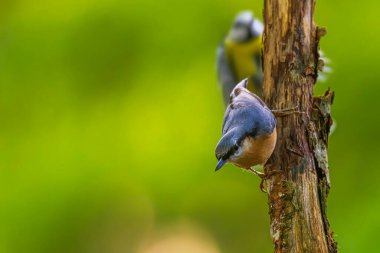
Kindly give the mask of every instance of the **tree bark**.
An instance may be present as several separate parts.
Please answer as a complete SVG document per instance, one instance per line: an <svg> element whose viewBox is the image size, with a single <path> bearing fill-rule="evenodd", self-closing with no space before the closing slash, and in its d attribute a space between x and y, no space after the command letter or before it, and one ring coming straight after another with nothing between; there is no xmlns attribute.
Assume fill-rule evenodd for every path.
<svg viewBox="0 0 380 253"><path fill-rule="evenodd" d="M264 19L265 27L263 39L264 47L263 57L264 77L264 87L263 96L268 106L274 110L289 109L295 108L294 112L287 113L277 118L277 128L278 138L276 147L272 156L265 166L265 171L268 177L266 183L268 194L269 213L271 220L271 236L275 246L275 252L308 252L312 253L317 252L328 253L337 252L337 245L333 238L327 218L326 211L327 196L330 188L329 169L327 157L328 134L332 121L330 115L330 106L333 100L334 94L328 90L324 96L313 98L314 87L318 73L318 69L323 63L319 61L318 46L320 37L324 35L327 30L318 28L314 23L314 0L265 0L264 13Z"/></svg>

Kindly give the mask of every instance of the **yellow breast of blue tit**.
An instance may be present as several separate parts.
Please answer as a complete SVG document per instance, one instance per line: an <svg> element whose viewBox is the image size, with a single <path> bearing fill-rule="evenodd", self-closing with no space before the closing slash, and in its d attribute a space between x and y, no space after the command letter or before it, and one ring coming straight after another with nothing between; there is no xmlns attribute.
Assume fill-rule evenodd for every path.
<svg viewBox="0 0 380 253"><path fill-rule="evenodd" d="M248 89L257 94L259 93L257 86L262 84L254 84L254 76L258 74L258 71L261 71L261 66L257 66L257 65L254 59L256 57L261 60L262 40L262 35L242 43L233 41L228 38L226 38L224 42L225 52L230 65L232 66L237 79L237 80L241 80L245 78L249 78Z"/></svg>

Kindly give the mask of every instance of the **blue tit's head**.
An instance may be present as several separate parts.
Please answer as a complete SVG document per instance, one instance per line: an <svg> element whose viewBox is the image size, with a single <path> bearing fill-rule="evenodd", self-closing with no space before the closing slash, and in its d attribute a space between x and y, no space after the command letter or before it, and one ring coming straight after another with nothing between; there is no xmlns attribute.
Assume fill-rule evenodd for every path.
<svg viewBox="0 0 380 253"><path fill-rule="evenodd" d="M235 19L232 27L230 30L229 35L228 35L231 40L235 42L245 42L252 39L259 37L263 32L263 24L257 19L256 19L251 11L243 11L238 14Z"/></svg>

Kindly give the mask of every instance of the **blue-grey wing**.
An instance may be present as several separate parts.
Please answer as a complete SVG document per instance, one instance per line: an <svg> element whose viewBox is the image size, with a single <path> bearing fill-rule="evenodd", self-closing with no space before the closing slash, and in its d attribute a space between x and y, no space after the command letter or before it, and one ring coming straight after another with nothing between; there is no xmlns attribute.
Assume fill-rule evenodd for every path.
<svg viewBox="0 0 380 253"><path fill-rule="evenodd" d="M249 103L243 102L238 102L232 104L227 108L224 119L222 130L223 135L229 131L234 128L238 128L240 133L245 136L248 135L255 137L261 135L271 134L276 126L276 120L273 114L267 107L263 106L259 103L254 102Z"/></svg>
<svg viewBox="0 0 380 253"><path fill-rule="evenodd" d="M223 97L225 105L228 105L229 101L230 94L237 82L234 71L227 58L223 45L220 45L217 50L217 68L218 80L222 89Z"/></svg>

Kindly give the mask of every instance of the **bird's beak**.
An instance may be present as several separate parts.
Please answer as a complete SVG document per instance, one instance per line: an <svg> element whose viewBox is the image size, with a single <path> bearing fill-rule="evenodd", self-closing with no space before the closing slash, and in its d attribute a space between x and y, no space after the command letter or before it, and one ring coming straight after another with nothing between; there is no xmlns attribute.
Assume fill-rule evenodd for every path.
<svg viewBox="0 0 380 253"><path fill-rule="evenodd" d="M216 165L215 171L218 171L226 162L226 160L220 159L218 162L217 167Z"/></svg>

